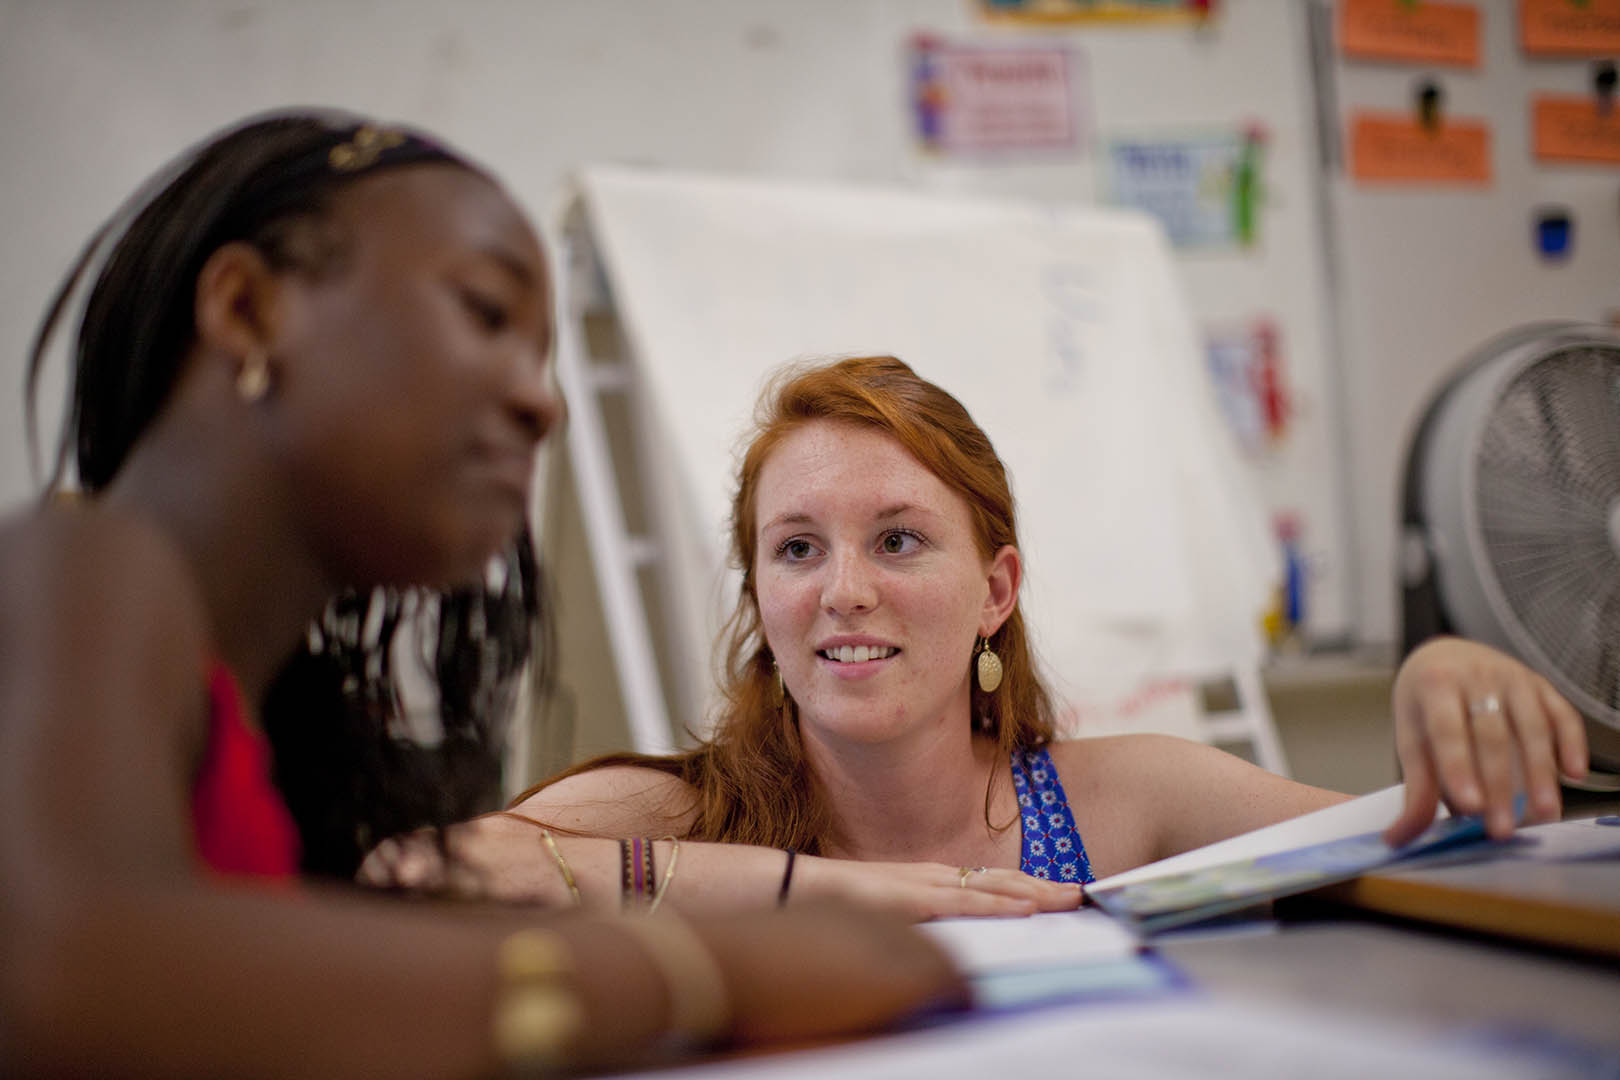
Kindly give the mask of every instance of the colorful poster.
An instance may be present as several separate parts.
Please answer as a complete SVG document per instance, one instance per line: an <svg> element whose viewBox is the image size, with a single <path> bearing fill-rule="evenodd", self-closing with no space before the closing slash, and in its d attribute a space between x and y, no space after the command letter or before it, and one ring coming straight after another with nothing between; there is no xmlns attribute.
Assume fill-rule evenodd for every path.
<svg viewBox="0 0 1620 1080"><path fill-rule="evenodd" d="M1083 139L1077 83L1082 66L1076 51L1060 45L974 45L946 43L930 36L918 36L912 42L911 101L917 142L925 151L942 154L975 155L1021 152L1079 151Z"/></svg>
<svg viewBox="0 0 1620 1080"><path fill-rule="evenodd" d="M1221 408L1238 442L1247 453L1258 456L1285 439L1293 410L1284 374L1277 327L1270 319L1257 319L1252 325L1209 333L1206 339L1206 360Z"/></svg>
<svg viewBox="0 0 1620 1080"><path fill-rule="evenodd" d="M1480 55L1480 12L1471 4L1425 0L1339 0L1337 30L1339 50L1348 57L1363 60L1478 67Z"/></svg>
<svg viewBox="0 0 1620 1080"><path fill-rule="evenodd" d="M1449 118L1427 126L1410 113L1356 112L1350 118L1350 174L1355 180L1365 182L1396 182L1482 186L1492 181L1491 134L1488 124L1480 120Z"/></svg>
<svg viewBox="0 0 1620 1080"><path fill-rule="evenodd" d="M1215 5L1213 0L978 0L981 16L996 21L1035 23L1072 23L1110 21L1163 22L1202 21L1210 16Z"/></svg>
<svg viewBox="0 0 1620 1080"><path fill-rule="evenodd" d="M1537 95L1532 102L1533 153L1537 161L1567 163L1620 165L1620 105L1600 101L1595 95L1583 96Z"/></svg>
<svg viewBox="0 0 1620 1080"><path fill-rule="evenodd" d="M1115 139L1108 145L1106 186L1114 203L1142 210L1158 218L1177 248L1226 248L1251 246L1256 238L1263 143L1257 133L1232 132L1179 138Z"/></svg>
<svg viewBox="0 0 1620 1080"><path fill-rule="evenodd" d="M1620 0L1519 0L1519 31L1522 48L1529 55L1564 57L1589 57L1612 56L1620 52Z"/></svg>

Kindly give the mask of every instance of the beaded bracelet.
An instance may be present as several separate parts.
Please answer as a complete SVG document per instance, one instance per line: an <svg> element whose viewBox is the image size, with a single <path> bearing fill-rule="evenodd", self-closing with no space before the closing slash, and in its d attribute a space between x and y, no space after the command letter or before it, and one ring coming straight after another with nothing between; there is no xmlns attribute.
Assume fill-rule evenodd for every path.
<svg viewBox="0 0 1620 1080"><path fill-rule="evenodd" d="M621 863L621 908L626 911L636 911L648 906L655 898L654 882L655 878L653 844L649 841L640 837L619 840Z"/></svg>
<svg viewBox="0 0 1620 1080"><path fill-rule="evenodd" d="M516 1070L546 1070L567 1064L571 1045L584 1025L584 1010L573 982L575 967L567 943L557 934L536 929L514 931L498 945L495 958L498 986L492 1016L493 1047L501 1062Z"/></svg>
<svg viewBox="0 0 1620 1080"><path fill-rule="evenodd" d="M656 879L654 846L651 840L638 837L633 839L633 847L638 849L636 857L640 873L638 893L644 903L650 903L654 896Z"/></svg>

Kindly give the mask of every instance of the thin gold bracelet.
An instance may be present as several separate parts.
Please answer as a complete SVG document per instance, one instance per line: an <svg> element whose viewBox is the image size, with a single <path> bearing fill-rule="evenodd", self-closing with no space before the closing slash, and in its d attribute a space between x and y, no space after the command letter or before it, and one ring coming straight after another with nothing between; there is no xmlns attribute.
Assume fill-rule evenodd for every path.
<svg viewBox="0 0 1620 1080"><path fill-rule="evenodd" d="M552 1069L569 1064L571 1046L584 1026L585 1013L573 980L577 971L567 942L556 933L535 929L523 929L510 934L498 945L495 958L498 986L492 1016L492 1035L495 1054L507 1067L526 1071Z"/></svg>
<svg viewBox="0 0 1620 1080"><path fill-rule="evenodd" d="M574 906L579 907L583 906L583 901L570 867L562 854L549 829L540 826L541 836L557 866L573 900Z"/></svg>
<svg viewBox="0 0 1620 1080"><path fill-rule="evenodd" d="M545 844L557 866L576 907L583 906L582 897L570 867L557 845L549 829L537 821L524 815L509 811L493 811L492 815L513 819L538 829Z"/></svg>
<svg viewBox="0 0 1620 1080"><path fill-rule="evenodd" d="M670 841L672 846L668 864L662 880L647 910L649 915L657 912L661 905L669 889L676 870L680 843L673 835L662 838Z"/></svg>

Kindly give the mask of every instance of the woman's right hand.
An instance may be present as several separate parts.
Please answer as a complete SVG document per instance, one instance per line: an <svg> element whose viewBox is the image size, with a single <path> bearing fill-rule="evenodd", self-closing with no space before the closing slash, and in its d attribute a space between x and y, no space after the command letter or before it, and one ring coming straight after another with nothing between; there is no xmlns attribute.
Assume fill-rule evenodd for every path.
<svg viewBox="0 0 1620 1080"><path fill-rule="evenodd" d="M1026 916L1037 912L1071 910L1080 906L1082 895L1080 884L1045 881L1015 870L954 867L938 863L874 862L799 856L788 903L810 898L838 900L894 912L918 921L953 916Z"/></svg>

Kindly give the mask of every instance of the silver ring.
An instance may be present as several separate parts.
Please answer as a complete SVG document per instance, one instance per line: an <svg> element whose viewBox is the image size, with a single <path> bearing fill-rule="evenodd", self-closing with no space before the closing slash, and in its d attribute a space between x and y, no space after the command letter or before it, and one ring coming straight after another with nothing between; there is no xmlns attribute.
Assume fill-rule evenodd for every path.
<svg viewBox="0 0 1620 1080"><path fill-rule="evenodd" d="M1493 714L1500 715L1503 711L1503 705L1501 697L1495 693L1489 693L1478 698L1472 699L1468 705L1468 711L1470 716Z"/></svg>

